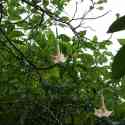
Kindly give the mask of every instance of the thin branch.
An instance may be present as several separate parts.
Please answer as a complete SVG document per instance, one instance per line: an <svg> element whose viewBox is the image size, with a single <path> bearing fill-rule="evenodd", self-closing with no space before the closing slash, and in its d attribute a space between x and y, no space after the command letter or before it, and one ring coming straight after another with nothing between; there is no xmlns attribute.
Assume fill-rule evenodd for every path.
<svg viewBox="0 0 125 125"><path fill-rule="evenodd" d="M33 7L38 10L42 11L42 12L47 14L47 15L55 20L59 20L57 19L58 17L57 13L56 15L48 10L49 9L44 9L37 5L32 4L32 3L27 0L22 0L22 2L24 2L29 5Z"/></svg>
<svg viewBox="0 0 125 125"><path fill-rule="evenodd" d="M5 46L6 46L8 52L12 54L17 60L21 60L21 58L20 58L13 52L12 48L7 45L6 42L0 40L1 43Z"/></svg>
<svg viewBox="0 0 125 125"><path fill-rule="evenodd" d="M79 36L77 30L76 32L76 28L71 25L70 21L68 22L63 21L61 18L62 17L60 17L57 15L56 15L48 10L49 9L44 9L37 5L33 5L33 4L26 0L22 0L22 2L24 2L33 7L41 11L46 14L51 18L54 20L67 25L77 37L81 39ZM88 10L86 14L83 16L87 15L87 13L88 13L94 8L90 8L92 9Z"/></svg>
<svg viewBox="0 0 125 125"><path fill-rule="evenodd" d="M56 66L58 65L56 64L54 64L47 67L38 67L34 64L28 59L27 58L21 51L21 50L16 47L10 40L8 37L0 27L0 31L4 36L9 43L14 49L22 58L26 63L29 63L27 64L33 68L33 69L38 70L47 70L55 67ZM19 59L20 59L17 55L16 57Z"/></svg>
<svg viewBox="0 0 125 125"><path fill-rule="evenodd" d="M19 56L20 54L22 58L23 57L25 60L26 61L30 63L30 61L28 61L24 54L13 44L4 31L0 28L0 32L2 33L5 38L14 49L17 53L18 51ZM33 67L34 67L34 66L33 65Z"/></svg>
<svg viewBox="0 0 125 125"><path fill-rule="evenodd" d="M72 18L74 18L76 15L78 8L78 3L76 2L75 6L75 10L74 14Z"/></svg>
<svg viewBox="0 0 125 125"><path fill-rule="evenodd" d="M105 13L101 15L96 17L84 18L83 17L72 19L73 20L82 20L80 19L89 20L98 19L106 15L110 12L112 12L110 10Z"/></svg>

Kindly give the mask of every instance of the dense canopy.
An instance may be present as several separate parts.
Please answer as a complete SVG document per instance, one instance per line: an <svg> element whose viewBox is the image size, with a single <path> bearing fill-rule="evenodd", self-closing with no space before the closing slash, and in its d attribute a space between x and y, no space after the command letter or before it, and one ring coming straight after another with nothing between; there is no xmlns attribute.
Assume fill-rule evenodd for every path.
<svg viewBox="0 0 125 125"><path fill-rule="evenodd" d="M109 39L101 41L95 36L91 39L86 37L86 29L82 28L82 26L87 19L87 14L96 9L102 9L102 5L108 1L104 0L97 0L99 1L89 0L90 4L86 13L84 13L79 19L75 16L78 11L76 6L73 17L69 17L63 13L66 5L67 6L71 0L1 0L0 3L0 124L3 125L74 125L119 125L124 124L125 108L124 100L125 94L124 95L125 85L124 81L125 67L123 55L125 46L122 47L114 58L108 48L112 43ZM115 32L117 29L122 31L125 27L113 29L117 26L116 22L109 28L108 32ZM67 33L67 31L63 33L58 29L63 29L67 28L74 34ZM78 20L78 25L74 27L73 22ZM84 2L84 0L79 0L79 2Z"/></svg>

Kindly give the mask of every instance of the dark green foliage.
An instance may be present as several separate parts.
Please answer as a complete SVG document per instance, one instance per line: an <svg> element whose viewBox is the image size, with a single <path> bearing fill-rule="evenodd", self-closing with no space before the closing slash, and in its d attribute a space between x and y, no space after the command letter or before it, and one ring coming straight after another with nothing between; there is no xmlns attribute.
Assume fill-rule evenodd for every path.
<svg viewBox="0 0 125 125"><path fill-rule="evenodd" d="M115 79L119 79L125 75L125 46L121 47L120 49L114 58L114 60L112 66L112 77Z"/></svg>
<svg viewBox="0 0 125 125"><path fill-rule="evenodd" d="M117 31L125 30L125 16L123 16L117 19L117 20L112 23L108 30L108 33L119 32Z"/></svg>
<svg viewBox="0 0 125 125"><path fill-rule="evenodd" d="M119 112L115 111L119 117L112 116L112 120L98 119L94 116L95 108L99 107L100 101L100 93L103 89L104 91L107 107L113 110L120 105L119 95L123 95L124 89L124 81L122 81L122 88L117 89L118 84L111 80L111 68L110 64L112 60L112 53L107 49L111 42L110 40L99 41L97 37L95 36L91 39L86 38L86 30L77 31L77 27L72 26L72 21L76 21L63 14L63 10L70 0L8 0L0 2L0 10L0 14L2 14L0 21L0 124L3 125L95 125L98 123L101 125L104 121L107 125L111 121L115 120L118 121L122 119L124 122L122 114L120 115L122 109L118 109ZM54 63L54 57L61 53L67 60L56 63ZM61 33L59 29L62 28L64 29L68 27L74 34L72 36L68 33ZM88 8L91 10L94 9L94 5ZM118 74L125 71L121 69ZM101 0L99 4L106 2ZM117 68L117 63L113 66L113 67ZM121 77L122 75L117 76L117 72L115 77ZM118 60L122 61L121 56ZM55 28L57 32L53 32ZM118 66L121 66L120 62Z"/></svg>
<svg viewBox="0 0 125 125"><path fill-rule="evenodd" d="M118 39L118 41L121 45L125 45L125 39Z"/></svg>
<svg viewBox="0 0 125 125"><path fill-rule="evenodd" d="M84 121L84 117L85 113L84 109L84 105L81 104L84 103L82 100L74 99L71 97L62 96L53 98L49 97L33 96L22 97L18 96L19 97L13 96L5 96L0 98L1 103L0 104L1 113L0 116L0 123L6 125L13 125L11 124L18 125L37 125L44 124L51 125L62 124L66 125L71 124L79 124L79 123ZM80 118L80 121L77 121L78 118Z"/></svg>

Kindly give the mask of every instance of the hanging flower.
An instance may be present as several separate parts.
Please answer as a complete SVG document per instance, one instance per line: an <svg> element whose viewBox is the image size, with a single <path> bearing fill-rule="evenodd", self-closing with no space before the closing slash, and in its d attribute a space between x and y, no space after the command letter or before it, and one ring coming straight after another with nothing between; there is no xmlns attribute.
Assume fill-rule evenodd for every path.
<svg viewBox="0 0 125 125"><path fill-rule="evenodd" d="M55 64L60 63L64 63L66 60L66 58L63 53L59 52L54 55L52 55L53 61Z"/></svg>
<svg viewBox="0 0 125 125"><path fill-rule="evenodd" d="M100 118L105 117L109 117L112 113L112 111L109 111L106 107L104 100L104 96L102 94L101 99L101 107L99 109L95 109L95 114L94 112L95 116L96 116Z"/></svg>
<svg viewBox="0 0 125 125"><path fill-rule="evenodd" d="M57 45L57 53L53 55L52 56L53 61L55 64L60 63L64 63L66 61L66 57L64 55L60 50L59 43Z"/></svg>

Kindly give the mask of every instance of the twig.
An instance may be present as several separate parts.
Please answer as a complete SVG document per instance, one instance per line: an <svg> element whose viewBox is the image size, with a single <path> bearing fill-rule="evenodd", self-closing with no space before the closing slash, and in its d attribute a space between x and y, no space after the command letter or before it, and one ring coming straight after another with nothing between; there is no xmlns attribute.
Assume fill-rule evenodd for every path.
<svg viewBox="0 0 125 125"><path fill-rule="evenodd" d="M83 17L72 19L73 20L82 20L80 19L89 20L98 19L106 15L110 12L112 12L110 10L105 13L101 15L96 17L84 18Z"/></svg>
<svg viewBox="0 0 125 125"><path fill-rule="evenodd" d="M76 15L78 7L78 3L76 2L75 6L75 10L74 14L72 18L74 18Z"/></svg>

